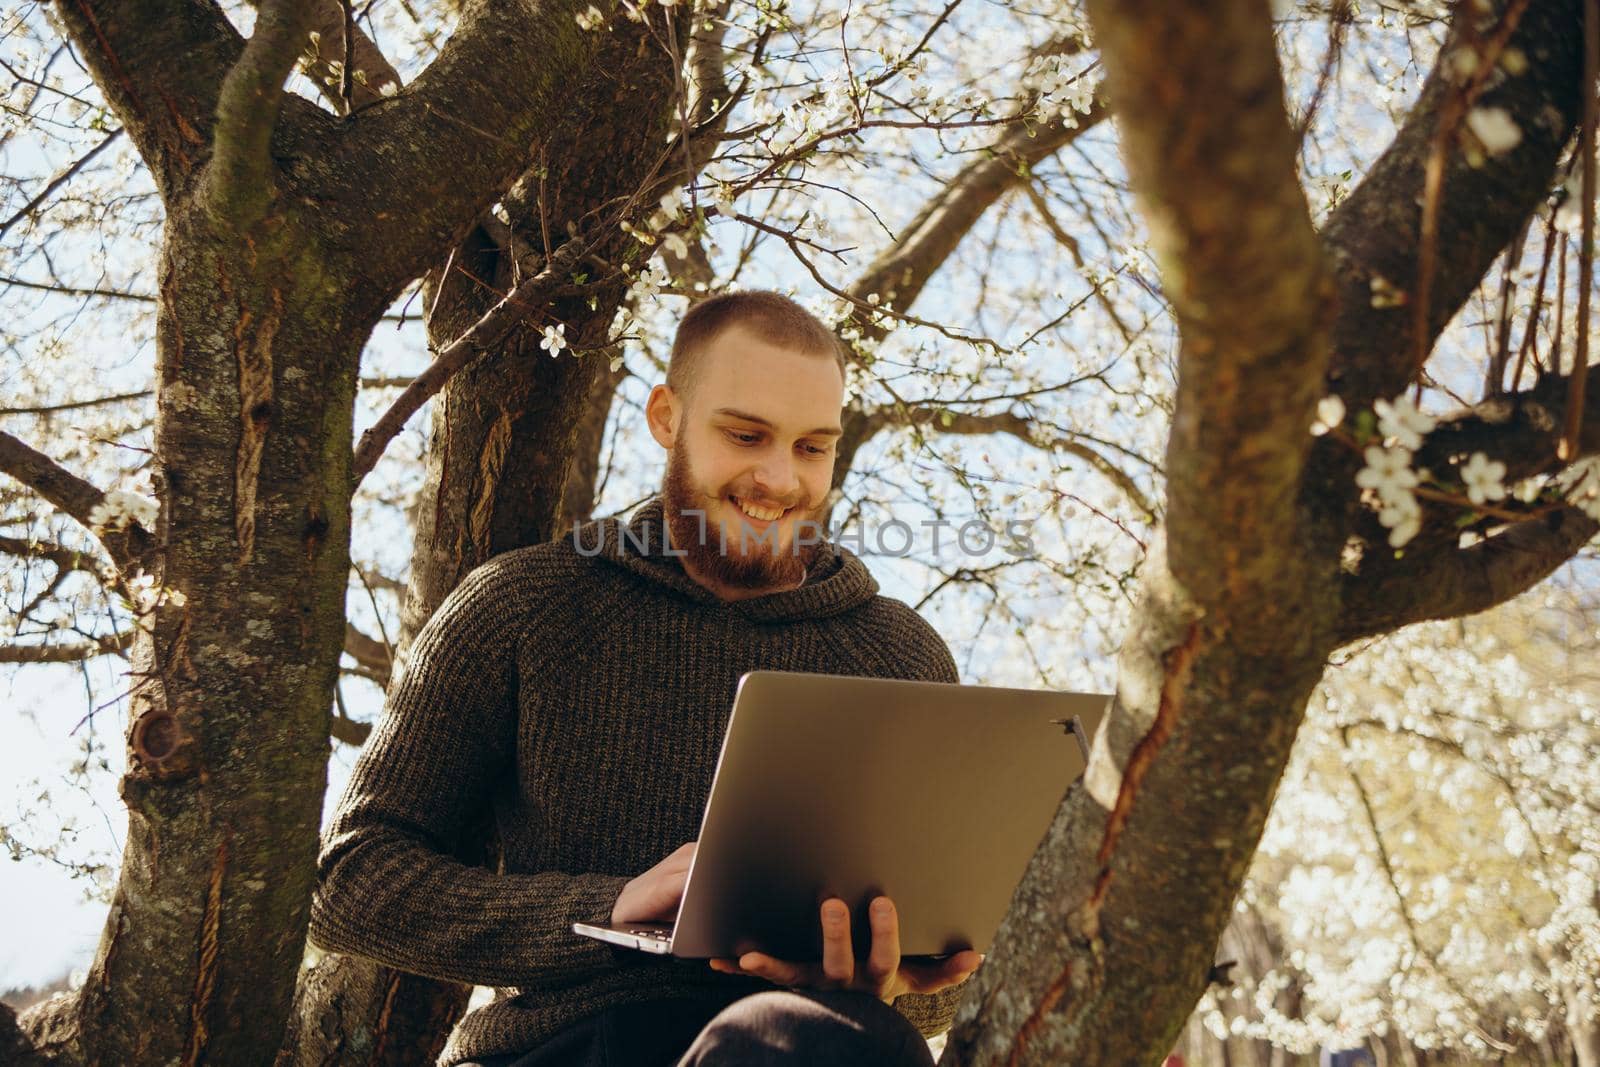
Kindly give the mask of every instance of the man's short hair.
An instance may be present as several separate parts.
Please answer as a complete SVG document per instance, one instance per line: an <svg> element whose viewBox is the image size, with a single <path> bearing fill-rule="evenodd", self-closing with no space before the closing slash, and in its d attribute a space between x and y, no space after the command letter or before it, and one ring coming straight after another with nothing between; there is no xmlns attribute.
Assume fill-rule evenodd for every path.
<svg viewBox="0 0 1600 1067"><path fill-rule="evenodd" d="M711 342L723 331L736 325L744 327L768 343L816 355L832 357L844 377L846 361L843 349L833 330L795 301L779 293L762 289L727 293L706 299L691 307L680 323L673 343L666 376L667 385L682 396L692 388L699 359Z"/></svg>

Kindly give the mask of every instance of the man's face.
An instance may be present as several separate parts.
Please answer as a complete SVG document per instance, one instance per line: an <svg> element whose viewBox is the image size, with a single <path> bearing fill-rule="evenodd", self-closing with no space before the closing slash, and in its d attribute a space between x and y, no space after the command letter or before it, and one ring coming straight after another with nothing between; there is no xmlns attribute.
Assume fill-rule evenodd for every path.
<svg viewBox="0 0 1600 1067"><path fill-rule="evenodd" d="M727 586L748 590L782 589L799 583L815 554L834 465L843 397L843 377L831 356L800 352L774 345L736 325L721 332L701 355L687 397L672 394L671 416L677 419L662 492L674 547L686 552L685 563L692 572Z"/></svg>

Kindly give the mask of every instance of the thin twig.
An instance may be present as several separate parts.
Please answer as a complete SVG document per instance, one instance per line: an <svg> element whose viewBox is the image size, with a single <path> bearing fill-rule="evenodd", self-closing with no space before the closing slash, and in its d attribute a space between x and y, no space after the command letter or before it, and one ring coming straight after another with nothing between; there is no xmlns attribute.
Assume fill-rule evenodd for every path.
<svg viewBox="0 0 1600 1067"><path fill-rule="evenodd" d="M29 216L62 185L69 180L122 135L123 130L119 129L109 134L99 143L46 184L30 201L3 223L0 223L0 237L4 237L6 233L18 223Z"/></svg>
<svg viewBox="0 0 1600 1067"><path fill-rule="evenodd" d="M1555 327L1550 354L1550 367L1555 373L1559 373L1561 362L1561 351L1564 328L1564 305L1566 289L1567 271L1566 249L1568 237L1563 233L1560 238L1556 304L1555 309ZM1542 373L1544 369L1542 363L1536 362L1536 368Z"/></svg>
<svg viewBox="0 0 1600 1067"><path fill-rule="evenodd" d="M350 489L352 493L374 466L389 442L424 403L440 391L453 375L518 325L530 308L542 308L551 294L561 283L568 269L590 250L588 242L574 238L558 250L544 270L528 278L506 295L467 330L439 351L433 363L418 376L362 436L353 457Z"/></svg>
<svg viewBox="0 0 1600 1067"><path fill-rule="evenodd" d="M147 398L153 394L151 390L140 391L78 401L65 402L57 404L0 408L0 416L23 414L40 415Z"/></svg>
<svg viewBox="0 0 1600 1067"><path fill-rule="evenodd" d="M1510 356L1512 304L1515 293L1514 279L1521 261L1527 234L1532 221L1530 217L1519 230L1506 253L1503 266L1495 348L1491 355L1486 384L1486 396L1497 396L1505 390L1504 380L1505 370Z"/></svg>
<svg viewBox="0 0 1600 1067"><path fill-rule="evenodd" d="M1513 392L1519 388L1527 355L1535 337L1542 312L1550 263L1556 242L1555 233L1555 211L1552 210L1546 226L1544 250L1540 270L1535 289L1534 302L1518 353L1517 362L1508 389Z"/></svg>
<svg viewBox="0 0 1600 1067"><path fill-rule="evenodd" d="M353 75L355 31L355 22L351 0L340 0L344 17L343 40L343 58L341 72L340 95L344 103L345 113L349 114L354 110L353 95Z"/></svg>
<svg viewBox="0 0 1600 1067"><path fill-rule="evenodd" d="M1296 131L1296 142L1303 144L1313 124L1318 109L1341 57L1351 17L1351 0L1335 0L1329 15L1330 23L1329 42L1313 93Z"/></svg>
<svg viewBox="0 0 1600 1067"><path fill-rule="evenodd" d="M1438 217L1445 163L1459 124L1487 83L1489 74L1497 67L1501 53L1531 0L1512 0L1492 34L1478 47L1473 25L1470 0L1457 7L1457 18L1463 30L1463 40L1455 48L1472 48L1477 60L1473 73L1459 90L1449 93L1443 103L1424 171L1424 190L1416 281L1411 295L1413 318L1413 373L1419 372L1426 362L1431 346L1430 330L1431 296L1437 248Z"/></svg>

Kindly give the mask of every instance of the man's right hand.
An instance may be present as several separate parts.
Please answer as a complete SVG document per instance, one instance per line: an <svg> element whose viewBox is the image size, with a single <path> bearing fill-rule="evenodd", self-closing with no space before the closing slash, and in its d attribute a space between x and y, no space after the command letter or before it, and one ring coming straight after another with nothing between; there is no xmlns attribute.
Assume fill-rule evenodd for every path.
<svg viewBox="0 0 1600 1067"><path fill-rule="evenodd" d="M614 905L611 917L611 923L667 921L674 918L682 899L689 867L698 842L691 841L681 846L653 867L626 883Z"/></svg>

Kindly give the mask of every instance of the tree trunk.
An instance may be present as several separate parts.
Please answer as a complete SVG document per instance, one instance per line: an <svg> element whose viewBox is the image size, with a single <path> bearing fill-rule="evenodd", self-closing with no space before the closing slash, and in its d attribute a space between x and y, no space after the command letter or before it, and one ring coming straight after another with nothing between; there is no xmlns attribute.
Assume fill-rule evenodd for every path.
<svg viewBox="0 0 1600 1067"><path fill-rule="evenodd" d="M163 509L146 570L187 600L159 608L133 648L128 766L118 788L129 810L129 831L110 916L80 998L66 997L23 1018L38 1047L86 1064L177 1063L269 1064L281 1038L303 949L328 753L328 707L344 632L343 604L349 565L349 480L352 407L360 348L381 309L360 310L332 276L314 237L271 214L243 242L220 235L198 207L170 206L160 264L155 471Z"/></svg>
<svg viewBox="0 0 1600 1067"><path fill-rule="evenodd" d="M1272 655L1243 632L1219 642L1168 571L1158 543L1144 567L1144 597L1118 663L1118 694L1099 735L1088 774L1071 788L1021 882L987 959L958 1013L943 1059L944 1064L1160 1063L1206 985L1216 947L1255 848L1309 694L1320 676L1326 649L1306 638ZM1140 803L1128 806L1121 783L1136 776ZM1129 1012L1137 1012L1141 1026L1125 1025ZM1283 610L1261 605L1269 618ZM1151 762L1153 737L1161 758Z"/></svg>
<svg viewBox="0 0 1600 1067"><path fill-rule="evenodd" d="M403 669L410 643L446 596L468 572L499 553L556 537L580 426L598 416L600 432L617 376L607 370L608 334L626 287L613 281L530 312L494 352L458 372L435 399L424 487L420 495L410 576L391 687ZM537 270L548 232L554 250L567 238L567 225L647 184L669 126L674 78L667 55L617 31L596 66L606 78L571 94L572 105L532 155L545 162L525 174L502 200L510 215L511 253L498 247L483 228L475 229L453 254L458 269L427 287L429 341L443 346L466 330L516 283L515 270ZM457 984L404 974L374 961L330 955L306 971L283 1059L294 1064L431 1065L464 1010L471 990ZM632 239L618 231L595 250L600 258L619 263L639 254ZM492 863L497 852L487 825L457 853ZM563 322L568 349L555 358L539 346L545 325Z"/></svg>
<svg viewBox="0 0 1600 1067"><path fill-rule="evenodd" d="M617 388L628 375L626 368L620 366L613 372L609 366L597 374L590 388L585 409L578 424L571 466L563 492L562 513L555 529L562 533L590 519L599 494L605 434Z"/></svg>

